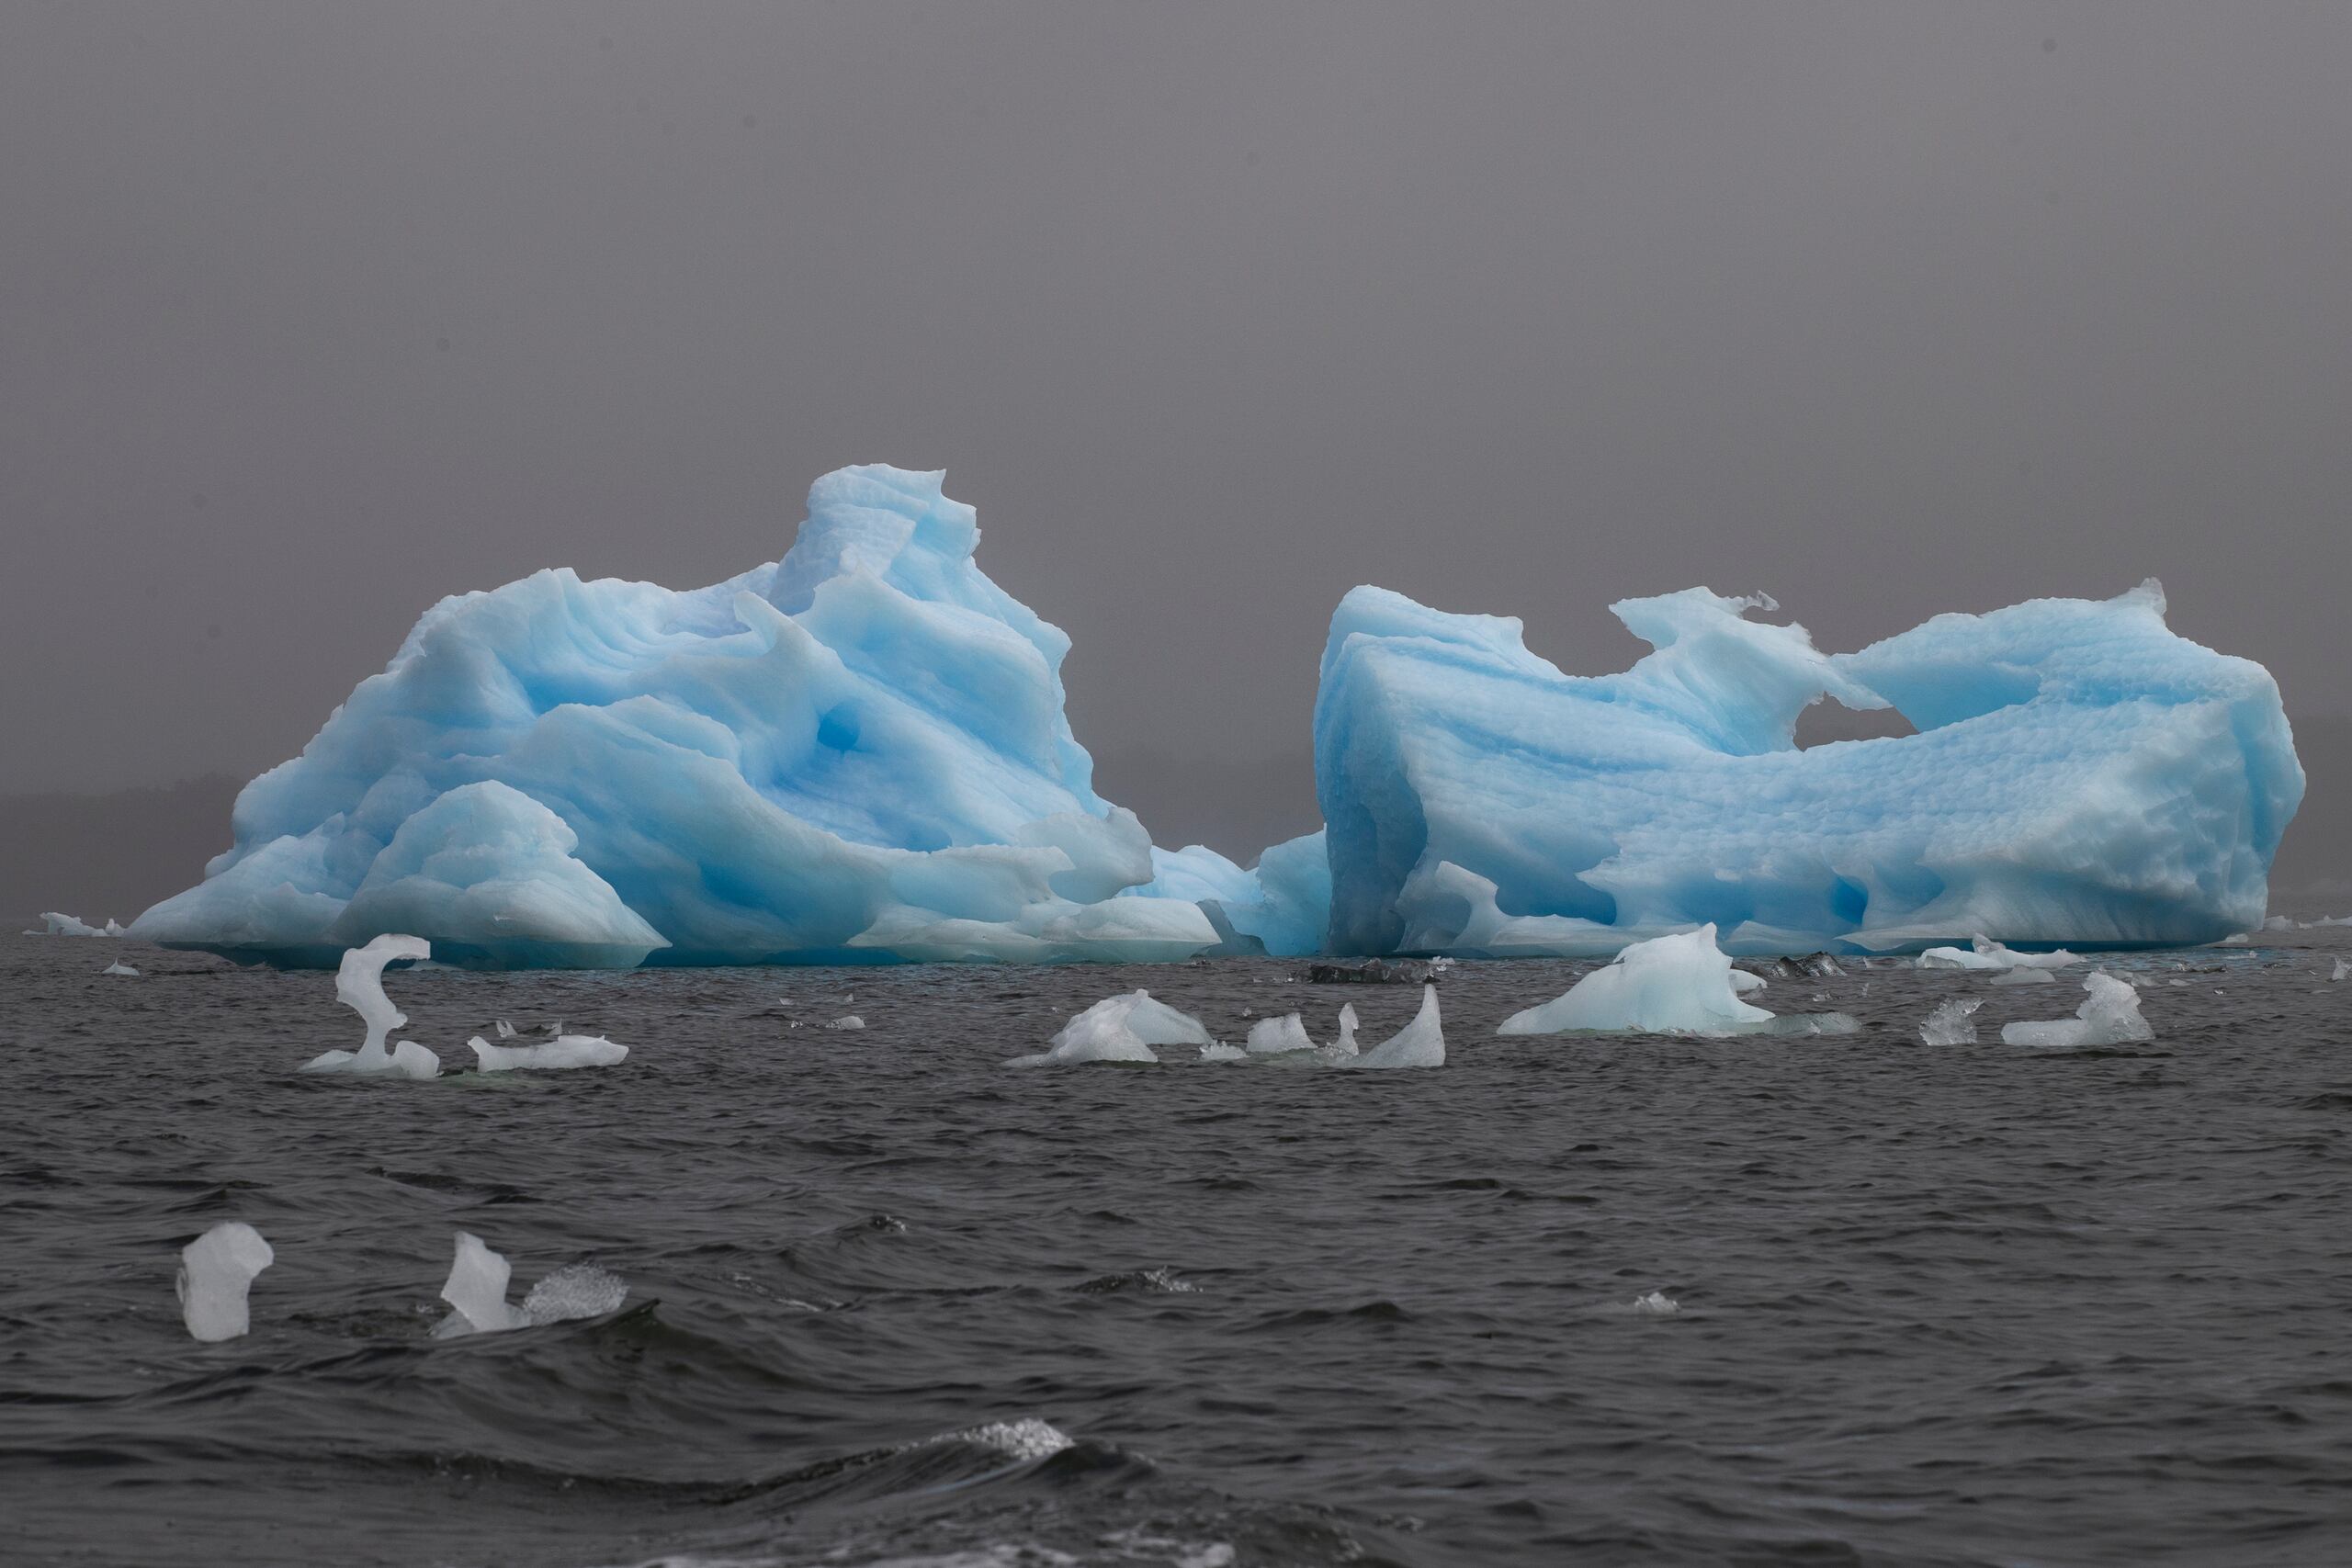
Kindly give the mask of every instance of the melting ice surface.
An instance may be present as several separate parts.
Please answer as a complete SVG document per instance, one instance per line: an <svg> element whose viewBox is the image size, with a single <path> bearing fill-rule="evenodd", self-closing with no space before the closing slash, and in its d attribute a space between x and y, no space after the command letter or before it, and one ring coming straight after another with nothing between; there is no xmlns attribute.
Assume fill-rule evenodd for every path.
<svg viewBox="0 0 2352 1568"><path fill-rule="evenodd" d="M1135 815L1102 800L1063 711L1065 635L1004 592L975 564L976 514L941 491L941 477L872 465L831 473L811 488L808 517L785 559L695 592L546 570L493 591L453 596L425 612L385 671L362 682L297 757L248 784L234 811L234 841L198 886L146 911L133 928L144 939L282 963L325 964L342 949L393 931L426 937L445 962L490 966L906 959L1179 959L1218 944L1221 933L1192 897L1116 897L1164 874ZM1320 924L1313 852L1275 856L1289 880L1261 891L1242 872L1217 879L1234 918L1282 934Z"/></svg>
<svg viewBox="0 0 2352 1568"><path fill-rule="evenodd" d="M2075 1018L2056 1021L2013 1022L2003 1026L2001 1037L2006 1043L2041 1047L2087 1047L2153 1040L2153 1031L2141 1014L2139 994L2132 986L2102 971L2093 971L2084 982L2089 998L2081 1005Z"/></svg>
<svg viewBox="0 0 2352 1568"><path fill-rule="evenodd" d="M1314 741L1332 887L1329 943L1337 952L1600 955L1648 936L1714 921L1732 953L1912 949L1982 932L2003 942L2122 945L2208 942L2262 919L2270 860L2304 787L2275 682L2258 664L2216 653L2167 630L2162 590L2153 581L2109 602L2041 599L1980 615L1947 615L1851 654L1818 653L1803 627L1748 620L1771 603L1691 590L1611 606L1654 650L1621 674L1572 678L1525 649L1517 620L1440 613L1383 589L1355 589L1335 613L1321 669ZM1801 710L1826 695L1853 709L1897 708L1918 733L1796 749L1792 730Z"/></svg>
<svg viewBox="0 0 2352 1568"><path fill-rule="evenodd" d="M384 1043L390 1031L407 1024L407 1016L393 1006L383 988L382 976L386 964L398 960L422 960L431 957L430 943L411 935L385 934L344 953L337 970L336 998L360 1014L367 1026L366 1039L358 1052L329 1050L303 1066L301 1072L384 1075L423 1079L437 1077L440 1067L438 1057L428 1049L405 1040L389 1053Z"/></svg>
<svg viewBox="0 0 2352 1568"><path fill-rule="evenodd" d="M1513 1014L1497 1031L1505 1035L1551 1033L1573 1030L1712 1034L1751 1032L1773 1023L1775 1014L1737 999L1739 991L1759 989L1764 981L1732 967L1730 958L1718 948L1716 929L1711 923L1692 931L1650 939L1626 947L1613 962L1579 979L1566 993L1550 1002Z"/></svg>
<svg viewBox="0 0 2352 1568"><path fill-rule="evenodd" d="M274 1262L274 1250L256 1230L243 1222L227 1221L216 1224L183 1249L175 1286L188 1333L198 1341L216 1342L241 1337L249 1331L248 1290L253 1280Z"/></svg>

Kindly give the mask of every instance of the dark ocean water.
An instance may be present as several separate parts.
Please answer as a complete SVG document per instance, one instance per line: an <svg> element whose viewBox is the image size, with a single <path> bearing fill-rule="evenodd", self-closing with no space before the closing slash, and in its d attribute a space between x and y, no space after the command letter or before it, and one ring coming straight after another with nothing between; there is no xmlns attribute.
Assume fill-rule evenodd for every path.
<svg viewBox="0 0 2352 1568"><path fill-rule="evenodd" d="M271 974L108 941L0 942L0 1559L12 1563L604 1565L658 1561L938 1568L1380 1563L2342 1564L2352 1554L2352 985L2325 978L2352 930L2111 962L2144 979L2153 1044L2061 1055L1998 1044L2001 1021L2071 1013L2078 983L1996 990L1975 976L1882 965L1828 981L1774 981L1765 1006L1854 1013L1860 1034L1801 1040L1496 1039L1500 1018L1563 989L1582 964L1464 964L1442 987L1452 1061L1440 1072L1356 1073L1210 1065L1008 1071L1079 1007L1141 984L1238 1043L1254 1013L1302 1009L1318 1038L1351 999L1370 1044L1407 1021L1418 989L1294 984L1279 962L1148 969L937 968L482 975L428 968L388 978L415 1038L456 1068L495 1017L607 1034L634 1047L618 1068L389 1083L297 1077L300 1062L359 1037L327 974ZM458 1228L512 1258L517 1288L582 1258L627 1278L628 1303L605 1317L449 1341L428 1337ZM178 1247L226 1218L254 1224L277 1249L242 1341L199 1346L184 1333L172 1287ZM1924 1047L1915 1028L1939 999L1984 994L1982 1045Z"/></svg>

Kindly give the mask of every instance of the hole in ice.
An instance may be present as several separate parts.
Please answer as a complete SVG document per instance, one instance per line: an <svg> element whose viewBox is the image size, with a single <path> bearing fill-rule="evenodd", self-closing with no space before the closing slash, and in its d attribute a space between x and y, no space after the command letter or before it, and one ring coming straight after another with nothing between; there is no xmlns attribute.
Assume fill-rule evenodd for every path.
<svg viewBox="0 0 2352 1568"><path fill-rule="evenodd" d="M1842 741L1909 736L1918 732L1907 717L1892 708L1864 712L1849 708L1833 697L1825 696L1802 711L1793 728L1794 746L1801 750Z"/></svg>

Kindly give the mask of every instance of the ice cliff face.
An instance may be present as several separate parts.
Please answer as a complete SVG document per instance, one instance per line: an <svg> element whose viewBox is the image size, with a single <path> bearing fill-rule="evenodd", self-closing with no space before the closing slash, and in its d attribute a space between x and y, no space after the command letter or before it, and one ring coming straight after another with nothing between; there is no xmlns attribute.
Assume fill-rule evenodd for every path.
<svg viewBox="0 0 2352 1568"><path fill-rule="evenodd" d="M1618 675L1571 678L1524 649L1518 620L1443 614L1374 587L1353 590L1333 616L1316 711L1316 755L1331 882L1329 943L1337 952L1606 954L1634 941L1713 921L1732 953L1911 947L1984 933L2004 941L2109 945L2208 942L2263 919L2269 863L2304 786L2275 683L2260 665L2219 654L2170 633L2154 581L2109 602L2041 599L1983 615L1946 615L1853 654L1819 654L1802 627L1747 620L1770 601L1724 598L1700 588L1612 607L1655 650ZM1825 694L1855 709L1896 707L1920 733L1795 749L1796 716Z"/></svg>
<svg viewBox="0 0 2352 1568"><path fill-rule="evenodd" d="M143 939L283 963L332 964L342 950L390 931L426 937L441 959L488 965L859 961L881 958L1174 959L1216 944L1219 933L1190 898L1112 896L1155 878L1151 843L1134 815L1102 801L1065 716L1059 671L1069 640L978 570L974 510L943 496L940 476L873 466L831 473L811 489L808 518L785 559L696 592L547 570L502 588L447 599L424 615L387 669L360 684L298 757L250 783L233 812L234 847L209 864L204 883L148 910L132 928Z"/></svg>

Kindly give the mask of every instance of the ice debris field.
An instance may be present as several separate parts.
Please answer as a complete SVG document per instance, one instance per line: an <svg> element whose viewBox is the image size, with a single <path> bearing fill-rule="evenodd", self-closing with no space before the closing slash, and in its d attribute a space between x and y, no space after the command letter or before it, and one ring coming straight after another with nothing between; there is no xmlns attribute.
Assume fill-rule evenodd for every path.
<svg viewBox="0 0 2352 1568"><path fill-rule="evenodd" d="M1068 638L980 571L974 510L944 495L941 475L866 465L825 475L785 558L693 592L549 570L428 609L384 671L362 682L298 756L249 783L233 809L233 842L196 886L144 912L131 935L245 960L319 967L388 932L424 938L444 962L488 967L971 960L1173 961L1206 953L1609 956L1640 941L1698 931L1730 954L1956 952L1959 964L2021 947L2121 948L2209 942L2260 923L2271 861L2304 786L2276 684L2263 668L2172 634L2154 581L2109 601L2044 598L1981 615L1949 614L1852 653L1821 653L1803 627L1750 618L1777 605L1695 588L1611 606L1653 650L1621 673L1573 677L1526 650L1517 619L1442 612L1374 586L1351 590L1331 617L1313 721L1320 832L1268 848L1248 869L1204 847L1158 848L1134 814L1101 798L1063 707ZM1798 748L1796 718L1819 700L1901 713L1916 733ZM1640 976L1623 975L1555 1016L1642 1008Z"/></svg>

